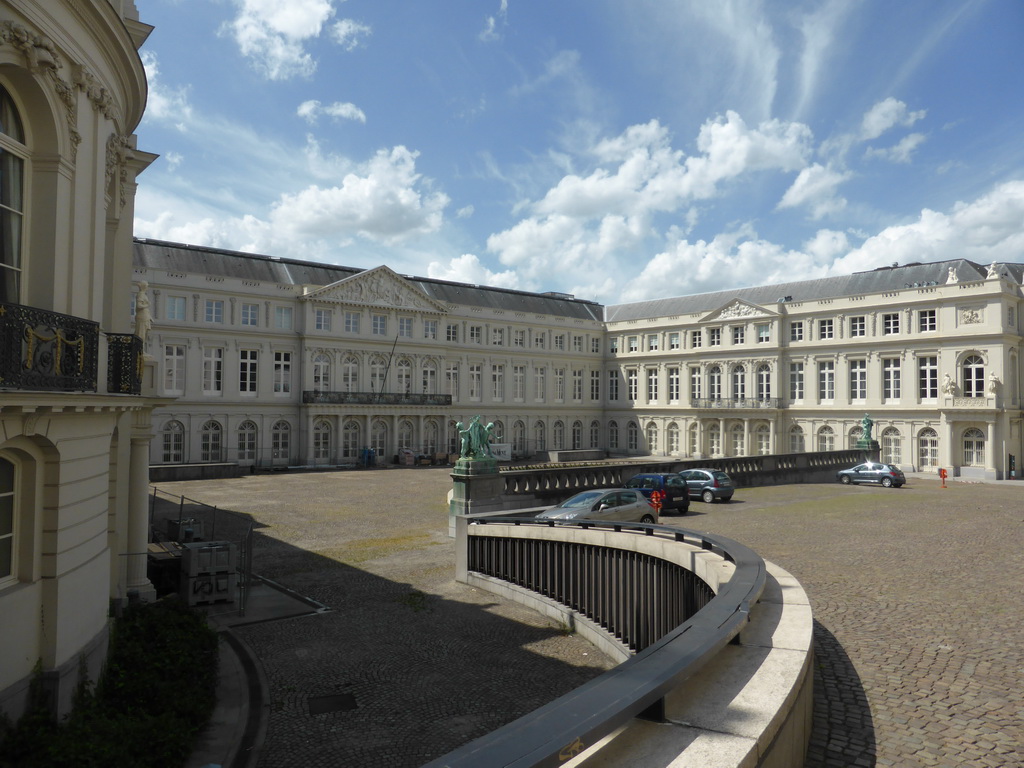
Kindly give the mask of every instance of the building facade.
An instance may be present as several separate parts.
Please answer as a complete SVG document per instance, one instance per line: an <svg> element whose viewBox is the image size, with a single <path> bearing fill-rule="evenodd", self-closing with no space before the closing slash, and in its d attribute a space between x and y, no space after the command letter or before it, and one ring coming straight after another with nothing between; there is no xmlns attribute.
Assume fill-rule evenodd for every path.
<svg viewBox="0 0 1024 768"><path fill-rule="evenodd" d="M228 463L257 466L356 464L368 455L387 462L405 453L429 457L457 450L457 424L479 413L517 458L554 451L597 449L614 454L711 458L852 448L864 434L865 418L884 460L918 472L945 467L965 476L1008 478L1021 449L1019 308L1022 264L980 265L964 260L890 267L851 275L606 307L562 294L536 294L397 275L385 266L366 271L139 239L135 245L136 280L149 283L154 317L148 352L158 361L160 395L177 399L154 414L153 464Z"/></svg>
<svg viewBox="0 0 1024 768"><path fill-rule="evenodd" d="M109 604L153 593L146 576L148 461L151 401L143 394L144 363L124 297L131 293L131 257L135 178L155 157L137 149L133 133L142 116L147 94L144 70L137 50L149 33L130 0L21 0L0 3L0 618L0 710L15 718L22 712L37 663L56 712L68 710L82 663L93 680L106 656Z"/></svg>

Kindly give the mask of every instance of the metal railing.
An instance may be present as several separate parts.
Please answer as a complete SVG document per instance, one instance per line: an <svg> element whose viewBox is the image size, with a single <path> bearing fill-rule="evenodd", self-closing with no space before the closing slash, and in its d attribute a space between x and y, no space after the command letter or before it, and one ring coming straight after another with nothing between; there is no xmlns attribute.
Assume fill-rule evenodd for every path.
<svg viewBox="0 0 1024 768"><path fill-rule="evenodd" d="M36 391L78 391L95 392L97 388L99 333L98 323L80 318L24 305L0 303L0 387Z"/></svg>
<svg viewBox="0 0 1024 768"><path fill-rule="evenodd" d="M107 334L108 348L107 371L107 390L111 393L140 395L142 386L143 342L138 336L127 334Z"/></svg>
<svg viewBox="0 0 1024 768"><path fill-rule="evenodd" d="M398 405L451 406L452 402L452 395L435 394L372 392L307 391L302 391L302 404L313 404Z"/></svg>
<svg viewBox="0 0 1024 768"><path fill-rule="evenodd" d="M524 520L510 517L473 517L472 522L486 525L466 525L467 566L491 569L496 578L533 584L554 596L559 595L584 607L579 612L604 618L609 626L634 635L639 651L623 663L547 705L428 764L425 768L477 768L557 766L593 745L639 714L663 719L665 695L695 673L736 636L747 621L750 608L760 597L766 581L765 562L752 550L730 539L659 525ZM623 536L636 535L660 537L713 552L736 566L731 576L701 608L705 595L699 587L687 586L675 567L659 566L629 549L589 545L590 553L569 541L531 537L513 548L485 540L502 537L488 530L492 524L511 526L547 526L561 533L567 526L585 530L610 531ZM681 622L666 629L655 614L670 609ZM473 538L483 538L485 543L471 544ZM636 614L647 617L637 621Z"/></svg>

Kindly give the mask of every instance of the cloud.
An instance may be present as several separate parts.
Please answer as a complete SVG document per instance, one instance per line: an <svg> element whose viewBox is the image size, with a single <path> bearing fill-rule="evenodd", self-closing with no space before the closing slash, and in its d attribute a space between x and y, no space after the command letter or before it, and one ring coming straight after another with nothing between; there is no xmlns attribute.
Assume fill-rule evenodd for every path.
<svg viewBox="0 0 1024 768"><path fill-rule="evenodd" d="M815 163L801 171L778 204L777 209L800 207L804 206L809 207L812 219L818 219L837 212L846 206L847 201L836 193L838 186L853 175L849 172L840 172L828 167Z"/></svg>
<svg viewBox="0 0 1024 768"><path fill-rule="evenodd" d="M906 164L910 162L911 154L925 141L926 135L919 133L913 133L908 135L895 145L888 148L867 148L865 152L865 158L879 158L895 163Z"/></svg>
<svg viewBox="0 0 1024 768"><path fill-rule="evenodd" d="M338 102L324 106L317 100L309 100L301 103L297 110L297 114L311 124L315 123L321 114L331 117L336 121L343 119L366 123L366 114L354 104Z"/></svg>
<svg viewBox="0 0 1024 768"><path fill-rule="evenodd" d="M494 272L486 268L475 254L465 254L457 258L453 258L446 264L436 261L428 263L427 276L431 278L472 284L493 286L511 289L519 289L519 281L516 272L512 270L508 270L501 272Z"/></svg>
<svg viewBox="0 0 1024 768"><path fill-rule="evenodd" d="M927 115L925 110L911 112L907 108L906 104L894 98L890 97L875 104L863 117L860 130L860 139L864 141L873 140L897 125L909 127Z"/></svg>
<svg viewBox="0 0 1024 768"><path fill-rule="evenodd" d="M485 24L484 28L478 36L481 41L490 41L500 39L500 35L497 30L499 23L501 27L507 26L507 17L508 5L507 0L501 0L500 7L497 16L487 16L485 19Z"/></svg>
<svg viewBox="0 0 1024 768"><path fill-rule="evenodd" d="M461 219L471 217L475 211L475 207L471 204L469 204L461 208L456 211L456 217Z"/></svg>
<svg viewBox="0 0 1024 768"><path fill-rule="evenodd" d="M358 47L363 41L362 38L369 36L372 32L371 27L351 19L344 19L335 23L331 28L331 36L334 41L347 51L351 51Z"/></svg>
<svg viewBox="0 0 1024 768"><path fill-rule="evenodd" d="M303 46L307 41L320 35L323 26L335 12L329 0L293 0L283 3L278 0L234 0L239 10L237 17L223 26L222 31L233 37L243 55L251 60L254 68L270 80L284 80L295 76L310 77L316 69L316 62Z"/></svg>
<svg viewBox="0 0 1024 768"><path fill-rule="evenodd" d="M175 89L164 86L160 78L159 62L156 54L150 51L142 51L141 56L148 82L148 95L144 120L173 123L178 130L182 131L186 130L186 122L192 117L192 108L188 98L188 88Z"/></svg>

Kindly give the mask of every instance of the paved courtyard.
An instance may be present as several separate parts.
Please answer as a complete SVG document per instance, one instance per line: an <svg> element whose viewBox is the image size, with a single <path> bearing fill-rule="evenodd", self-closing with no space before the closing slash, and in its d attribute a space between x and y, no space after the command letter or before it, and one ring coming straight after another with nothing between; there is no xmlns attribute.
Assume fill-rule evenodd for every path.
<svg viewBox="0 0 1024 768"><path fill-rule="evenodd" d="M330 607L326 613L242 627L234 630L259 660L268 684L269 723L257 762L261 768L300 766L417 766L536 707L602 672L609 664L582 640L524 609L453 581L453 543L448 539L444 496L451 484L447 469L419 468L308 474L251 476L227 480L159 484L160 489L248 515L256 525L255 571ZM808 485L741 489L731 504L692 504L689 517L664 517L662 522L734 537L797 576L809 595L816 618L815 719L807 766L1024 766L1024 552L1024 483L972 484L913 477L904 489ZM234 535L226 521L217 537Z"/></svg>

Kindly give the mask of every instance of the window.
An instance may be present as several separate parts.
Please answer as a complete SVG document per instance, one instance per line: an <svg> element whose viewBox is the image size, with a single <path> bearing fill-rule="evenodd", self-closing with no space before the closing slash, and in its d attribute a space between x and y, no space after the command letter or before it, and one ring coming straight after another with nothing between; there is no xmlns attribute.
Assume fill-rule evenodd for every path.
<svg viewBox="0 0 1024 768"><path fill-rule="evenodd" d="M533 430L534 434L534 439L536 450L545 450L545 427L542 421L535 422Z"/></svg>
<svg viewBox="0 0 1024 768"><path fill-rule="evenodd" d="M638 435L639 431L636 423L631 421L627 426L627 449L631 451L638 451Z"/></svg>
<svg viewBox="0 0 1024 768"><path fill-rule="evenodd" d="M422 371L422 390L423 394L437 394L437 369L436 364L432 361L428 361L424 363Z"/></svg>
<svg viewBox="0 0 1024 768"><path fill-rule="evenodd" d="M699 330L693 330L691 333L691 347L696 349L702 347L702 332Z"/></svg>
<svg viewBox="0 0 1024 768"><path fill-rule="evenodd" d="M802 321L795 321L790 323L790 342L796 342L803 341L804 335L804 325Z"/></svg>
<svg viewBox="0 0 1024 768"><path fill-rule="evenodd" d="M849 362L850 384L850 397L854 400L863 400L867 398L866 385L867 374L866 365L866 360L852 360Z"/></svg>
<svg viewBox="0 0 1024 768"><path fill-rule="evenodd" d="M721 346L721 328L712 328L708 329L709 341L709 346Z"/></svg>
<svg viewBox="0 0 1024 768"><path fill-rule="evenodd" d="M558 334L554 336L554 343L553 345L554 349L564 351L566 347L565 346L565 334Z"/></svg>
<svg viewBox="0 0 1024 768"><path fill-rule="evenodd" d="M290 456L290 424L286 421L281 420L274 423L271 434L271 441L272 459L278 459L289 460Z"/></svg>
<svg viewBox="0 0 1024 768"><path fill-rule="evenodd" d="M345 311L345 333L359 333L359 318L363 316L358 312L349 312Z"/></svg>
<svg viewBox="0 0 1024 768"><path fill-rule="evenodd" d="M162 458L164 463L173 463L178 464L184 462L183 448L184 444L184 428L180 421L172 420L166 423L162 431Z"/></svg>
<svg viewBox="0 0 1024 768"><path fill-rule="evenodd" d="M482 326L469 326L469 339L470 343L482 344L483 331Z"/></svg>
<svg viewBox="0 0 1024 768"><path fill-rule="evenodd" d="M291 352L283 351L274 353L274 392L280 394L287 394L291 392L291 364L292 356Z"/></svg>
<svg viewBox="0 0 1024 768"><path fill-rule="evenodd" d="M719 456L723 455L722 444L722 437L720 425L714 422L708 429L707 434L709 451L712 456Z"/></svg>
<svg viewBox="0 0 1024 768"><path fill-rule="evenodd" d="M526 367L521 365L513 366L513 398L518 401L525 400L525 383Z"/></svg>
<svg viewBox="0 0 1024 768"><path fill-rule="evenodd" d="M619 398L619 387L620 375L618 370L609 370L608 374L608 397L609 401L617 401Z"/></svg>
<svg viewBox="0 0 1024 768"><path fill-rule="evenodd" d="M902 462L901 447L902 443L901 434L895 427L888 427L882 433L880 442L882 462L897 465Z"/></svg>
<svg viewBox="0 0 1024 768"><path fill-rule="evenodd" d="M738 423L733 425L730 431L731 439L731 451L733 456L741 456L746 455L745 442L745 435L743 425Z"/></svg>
<svg viewBox="0 0 1024 768"><path fill-rule="evenodd" d="M669 334L668 338L669 350L676 350L680 349L680 334L677 332L673 332Z"/></svg>
<svg viewBox="0 0 1024 768"><path fill-rule="evenodd" d="M583 336L577 335L573 335L572 340L573 347L573 351L578 352L583 352L584 348L583 344L584 340Z"/></svg>
<svg viewBox="0 0 1024 768"><path fill-rule="evenodd" d="M629 336L627 340L628 344L628 352L638 352L638 336Z"/></svg>
<svg viewBox="0 0 1024 768"><path fill-rule="evenodd" d="M445 371L447 394L455 398L459 398L459 367L458 363L447 363Z"/></svg>
<svg viewBox="0 0 1024 768"><path fill-rule="evenodd" d="M801 402L804 397L804 363L790 363L789 373L790 391L789 397L792 402Z"/></svg>
<svg viewBox="0 0 1024 768"><path fill-rule="evenodd" d="M919 329L920 332L931 332L937 330L937 311L934 309L927 309L918 311Z"/></svg>
<svg viewBox="0 0 1024 768"><path fill-rule="evenodd" d="M449 342L458 342L458 326L449 323L446 327L446 340Z"/></svg>
<svg viewBox="0 0 1024 768"><path fill-rule="evenodd" d="M722 396L722 374L721 370L717 365L708 369L708 397L712 400L721 400Z"/></svg>
<svg viewBox="0 0 1024 768"><path fill-rule="evenodd" d="M244 326L248 326L255 327L259 325L258 321L259 315L259 308L258 304L252 303L243 303L241 306L241 324Z"/></svg>
<svg viewBox="0 0 1024 768"><path fill-rule="evenodd" d="M900 359L896 358L887 358L882 360L883 372L883 399L887 401L894 400L900 400L901 382Z"/></svg>
<svg viewBox="0 0 1024 768"><path fill-rule="evenodd" d="M360 425L354 420L350 419L345 421L342 427L342 433L341 454L344 459L354 459L358 458L360 449L362 444Z"/></svg>
<svg viewBox="0 0 1024 768"><path fill-rule="evenodd" d="M164 390L168 393L182 393L184 385L185 346L181 345L164 345Z"/></svg>
<svg viewBox="0 0 1024 768"><path fill-rule="evenodd" d="M517 329L513 331L513 346L520 348L524 348L526 345L526 331Z"/></svg>
<svg viewBox="0 0 1024 768"><path fill-rule="evenodd" d="M331 331L331 320L332 310L328 309L318 308L314 310L314 329L320 331Z"/></svg>
<svg viewBox="0 0 1024 768"><path fill-rule="evenodd" d="M666 429L666 446L667 452L671 455L678 455L680 448L680 433L678 424L671 422Z"/></svg>
<svg viewBox="0 0 1024 768"><path fill-rule="evenodd" d="M411 338L413 334L413 318L409 317L401 317L398 319L399 325L399 330L398 335L403 338Z"/></svg>
<svg viewBox="0 0 1024 768"><path fill-rule="evenodd" d="M239 382L239 391L242 393L255 393L257 390L257 374L258 354L258 350L246 350L242 349L240 353Z"/></svg>
<svg viewBox="0 0 1024 768"><path fill-rule="evenodd" d="M638 372L636 369L627 371L627 399L631 401L636 401L638 398Z"/></svg>
<svg viewBox="0 0 1024 768"><path fill-rule="evenodd" d="M596 370L591 371L590 384L590 397L591 401L598 401L601 399L600 388L601 372Z"/></svg>
<svg viewBox="0 0 1024 768"><path fill-rule="evenodd" d="M257 457L257 426L252 420L247 420L239 425L237 434L238 446L238 461L255 461Z"/></svg>
<svg viewBox="0 0 1024 768"><path fill-rule="evenodd" d="M563 401L565 398L565 369L561 368L553 368L554 386L555 390L554 397L556 401Z"/></svg>
<svg viewBox="0 0 1024 768"><path fill-rule="evenodd" d="M413 442L414 430L412 422L408 420L402 420L398 426L398 435L397 446L399 450L411 450L413 446Z"/></svg>
<svg viewBox="0 0 1024 768"><path fill-rule="evenodd" d="M438 320L423 320L423 327L424 331L423 336L426 339L437 340L438 324Z"/></svg>
<svg viewBox="0 0 1024 768"><path fill-rule="evenodd" d="M863 316L850 317L850 337L861 337L866 335L866 318Z"/></svg>
<svg viewBox="0 0 1024 768"><path fill-rule="evenodd" d="M668 370L668 398L669 402L678 402L680 398L680 369L677 367L670 367Z"/></svg>
<svg viewBox="0 0 1024 768"><path fill-rule="evenodd" d="M0 457L0 585L17 574L15 558L16 554L15 541L15 466L12 462Z"/></svg>
<svg viewBox="0 0 1024 768"><path fill-rule="evenodd" d="M478 364L469 366L469 398L479 400L481 396L482 376L482 366Z"/></svg>
<svg viewBox="0 0 1024 768"><path fill-rule="evenodd" d="M823 361L818 363L819 385L819 399L823 401L833 400L835 392L835 364L831 361Z"/></svg>
<svg viewBox="0 0 1024 768"><path fill-rule="evenodd" d="M600 353L600 338L591 338L591 353L596 354Z"/></svg>
<svg viewBox="0 0 1024 768"><path fill-rule="evenodd" d="M412 378L412 368L409 359L402 359L398 361L396 368L397 392L407 394L411 394Z"/></svg>
<svg viewBox="0 0 1024 768"><path fill-rule="evenodd" d="M3 241L0 245L0 301L10 303L20 303L22 234L24 226L24 167L27 150L22 122L14 102L6 90L0 85L0 178L4 182L0 186L0 233Z"/></svg>
<svg viewBox="0 0 1024 768"><path fill-rule="evenodd" d="M921 399L933 399L938 398L937 357L931 356L918 358L919 376L919 395Z"/></svg>
<svg viewBox="0 0 1024 768"><path fill-rule="evenodd" d="M657 451L658 441L658 430L657 426L654 422L650 422L646 425L645 432L646 447L649 453L654 453Z"/></svg>
<svg viewBox="0 0 1024 768"><path fill-rule="evenodd" d="M790 431L789 435L790 441L790 453L801 453L805 451L805 445L804 434L802 428L798 426L793 426Z"/></svg>
<svg viewBox="0 0 1024 768"><path fill-rule="evenodd" d="M580 369L573 369L572 374L573 380L572 384L573 398L574 401L582 401L583 397L583 371Z"/></svg>
<svg viewBox="0 0 1024 768"><path fill-rule="evenodd" d="M504 365L493 365L491 369L492 371L492 398L495 400L504 400Z"/></svg>
<svg viewBox="0 0 1024 768"><path fill-rule="evenodd" d="M553 425L552 436L553 449L558 450L565 447L564 440L564 423L560 420L556 420Z"/></svg>
<svg viewBox="0 0 1024 768"><path fill-rule="evenodd" d="M582 448L582 436L583 426L580 421L575 421L572 426L571 447L574 450L578 450Z"/></svg>
<svg viewBox="0 0 1024 768"><path fill-rule="evenodd" d="M756 448L758 455L771 455L771 434L769 425L761 424L755 430L755 434Z"/></svg>
<svg viewBox="0 0 1024 768"><path fill-rule="evenodd" d="M771 373L768 365L760 365L756 371L756 383L757 391L756 396L759 401L765 401L771 399Z"/></svg>
<svg viewBox="0 0 1024 768"><path fill-rule="evenodd" d="M732 372L732 397L738 400L743 400L746 398L745 379L745 368L742 366L735 366Z"/></svg>
<svg viewBox="0 0 1024 768"><path fill-rule="evenodd" d="M380 314L373 314L371 318L371 331L373 335L386 336L388 332L387 329L387 316Z"/></svg>
<svg viewBox="0 0 1024 768"><path fill-rule="evenodd" d="M757 343L766 343L770 342L770 324L759 324L756 326L757 336Z"/></svg>
<svg viewBox="0 0 1024 768"><path fill-rule="evenodd" d="M825 340L834 338L834 325L832 319L821 319L818 324L819 334L818 332L819 339Z"/></svg>
<svg viewBox="0 0 1024 768"><path fill-rule="evenodd" d="M619 337L611 337L609 340L609 354L617 354L619 350Z"/></svg>
<svg viewBox="0 0 1024 768"><path fill-rule="evenodd" d="M962 366L963 380L963 392L965 397L984 397L984 374L985 376L984 364L981 358L976 355L971 355L964 359Z"/></svg>
<svg viewBox="0 0 1024 768"><path fill-rule="evenodd" d="M659 340L657 334L651 334L647 336L647 351L657 351L659 348Z"/></svg>
<svg viewBox="0 0 1024 768"><path fill-rule="evenodd" d="M384 454L387 444L388 429L385 421L381 420L375 420L371 427L371 446L376 456L381 456Z"/></svg>
<svg viewBox="0 0 1024 768"><path fill-rule="evenodd" d="M313 426L313 456L314 460L328 460L331 455L331 425L324 419L318 419Z"/></svg>
<svg viewBox="0 0 1024 768"><path fill-rule="evenodd" d="M745 326L732 326L732 343L735 345L740 345L745 343Z"/></svg>
<svg viewBox="0 0 1024 768"><path fill-rule="evenodd" d="M534 397L536 401L543 401L546 397L546 367L537 367L534 372Z"/></svg>
<svg viewBox="0 0 1024 768"><path fill-rule="evenodd" d="M204 348L203 353L203 393L209 395L222 393L223 355L224 351L223 348Z"/></svg>
<svg viewBox="0 0 1024 768"><path fill-rule="evenodd" d="M818 432L818 446L817 450L821 452L835 451L835 433L831 426L822 426Z"/></svg>
<svg viewBox="0 0 1024 768"><path fill-rule="evenodd" d="M647 371L647 401L650 403L656 402L658 398L658 371L654 368L649 368Z"/></svg>
<svg viewBox="0 0 1024 768"><path fill-rule="evenodd" d="M492 335L491 344L497 346L504 346L504 329L496 328L492 330Z"/></svg>
<svg viewBox="0 0 1024 768"><path fill-rule="evenodd" d="M371 392L377 393L381 393L385 391L387 366L384 360L380 358L374 358L370 364L370 382ZM352 360L352 369L355 370L356 365L354 360Z"/></svg>
<svg viewBox="0 0 1024 768"><path fill-rule="evenodd" d="M217 422L212 420L205 423L202 428L201 435L201 461L206 462L218 462L222 461L222 426Z"/></svg>
<svg viewBox="0 0 1024 768"><path fill-rule="evenodd" d="M330 391L331 366L330 361L327 355L321 353L316 355L313 359L313 390L317 392L325 392Z"/></svg>
<svg viewBox="0 0 1024 768"><path fill-rule="evenodd" d="M275 328L285 330L290 330L293 326L293 311L291 307L278 306L274 308L274 320Z"/></svg>
<svg viewBox="0 0 1024 768"><path fill-rule="evenodd" d="M186 311L186 299L182 296L168 296L166 304L166 320L184 321L186 319L185 315Z"/></svg>
<svg viewBox="0 0 1024 768"><path fill-rule="evenodd" d="M919 465L921 468L938 466L938 436L935 430L927 428L920 431L918 439Z"/></svg>
<svg viewBox="0 0 1024 768"><path fill-rule="evenodd" d="M985 439L984 434L980 429L974 428L965 430L963 439L964 453L963 460L965 466L985 466Z"/></svg>
<svg viewBox="0 0 1024 768"><path fill-rule="evenodd" d="M592 421L590 424L590 448L600 448L600 425L598 421Z"/></svg>
<svg viewBox="0 0 1024 768"><path fill-rule="evenodd" d="M534 337L534 346L539 349L545 349L545 336L543 332L541 332Z"/></svg>
<svg viewBox="0 0 1024 768"><path fill-rule="evenodd" d="M696 402L702 398L701 390L702 378L700 368L697 366L693 366L689 368L690 382L690 398L692 404Z"/></svg>
<svg viewBox="0 0 1024 768"><path fill-rule="evenodd" d="M609 423L608 440L608 445L609 449L617 449L619 446L619 430L617 422L613 421Z"/></svg>
<svg viewBox="0 0 1024 768"><path fill-rule="evenodd" d="M899 334L900 330L900 318L899 313L885 313L883 316L883 335L890 335Z"/></svg>
<svg viewBox="0 0 1024 768"><path fill-rule="evenodd" d="M424 429L423 442L424 452L429 455L437 453L438 449L438 444L439 428L436 421L432 420L426 422Z"/></svg>
<svg viewBox="0 0 1024 768"><path fill-rule="evenodd" d="M224 304L222 300L206 300L204 318L206 323L223 323L223 308Z"/></svg>

